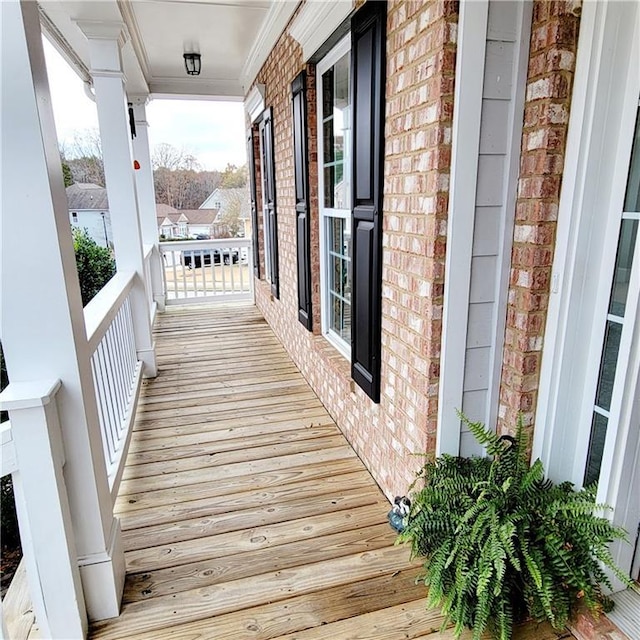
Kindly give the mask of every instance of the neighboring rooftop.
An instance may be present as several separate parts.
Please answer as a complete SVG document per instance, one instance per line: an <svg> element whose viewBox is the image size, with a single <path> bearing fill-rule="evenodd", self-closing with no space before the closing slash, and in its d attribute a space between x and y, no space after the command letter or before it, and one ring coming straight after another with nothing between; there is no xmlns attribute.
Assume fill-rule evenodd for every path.
<svg viewBox="0 0 640 640"><path fill-rule="evenodd" d="M213 224L219 211L216 209L208 209L178 210L165 204L156 204L158 226L161 225L166 219L175 224L179 222L187 222L188 224L203 225L208 225Z"/></svg>
<svg viewBox="0 0 640 640"><path fill-rule="evenodd" d="M90 183L75 183L66 188L69 210L108 210L109 206L106 188Z"/></svg>

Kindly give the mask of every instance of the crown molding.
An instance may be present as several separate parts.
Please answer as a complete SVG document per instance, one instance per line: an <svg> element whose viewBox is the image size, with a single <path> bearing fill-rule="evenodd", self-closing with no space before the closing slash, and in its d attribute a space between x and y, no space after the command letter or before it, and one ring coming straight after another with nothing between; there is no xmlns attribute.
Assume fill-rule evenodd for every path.
<svg viewBox="0 0 640 640"><path fill-rule="evenodd" d="M335 0L331 3L316 1L307 1L293 21L289 29L290 35L302 45L304 61L308 61L313 55L354 10L354 0Z"/></svg>
<svg viewBox="0 0 640 640"><path fill-rule="evenodd" d="M120 49L125 45L128 39L128 35L126 26L124 22L116 21L86 20L72 20L86 37L91 40L102 40L117 41Z"/></svg>
<svg viewBox="0 0 640 640"><path fill-rule="evenodd" d="M130 0L117 0L117 4L130 38L131 44L141 70L147 83L149 83L151 76L148 56L144 44Z"/></svg>
<svg viewBox="0 0 640 640"><path fill-rule="evenodd" d="M299 0L274 0L257 35L240 75L242 85L245 93L251 85L286 26L299 5Z"/></svg>

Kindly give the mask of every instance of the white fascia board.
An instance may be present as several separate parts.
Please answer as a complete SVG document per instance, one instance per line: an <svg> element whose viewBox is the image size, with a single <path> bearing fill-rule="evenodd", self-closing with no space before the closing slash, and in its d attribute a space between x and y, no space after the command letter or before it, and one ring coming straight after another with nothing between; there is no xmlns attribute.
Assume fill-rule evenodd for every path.
<svg viewBox="0 0 640 640"><path fill-rule="evenodd" d="M248 56L240 75L242 84L246 93L255 79L257 75L298 6L299 1L283 0L275 0L270 8Z"/></svg>
<svg viewBox="0 0 640 640"><path fill-rule="evenodd" d="M354 0L337 0L333 2L307 1L290 26L289 33L302 46L304 62L308 60L335 31L351 13L354 7Z"/></svg>

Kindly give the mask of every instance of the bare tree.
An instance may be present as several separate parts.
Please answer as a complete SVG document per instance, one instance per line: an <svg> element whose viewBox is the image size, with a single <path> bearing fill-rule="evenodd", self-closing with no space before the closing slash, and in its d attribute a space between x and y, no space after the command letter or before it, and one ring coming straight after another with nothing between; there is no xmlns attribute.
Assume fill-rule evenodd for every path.
<svg viewBox="0 0 640 640"><path fill-rule="evenodd" d="M161 168L167 169L171 171L181 170L194 171L201 171L201 166L196 157L184 147L179 149L168 143L160 143L154 147L152 155L152 166L154 170Z"/></svg>
<svg viewBox="0 0 640 640"><path fill-rule="evenodd" d="M60 153L63 160L69 167L74 183L92 183L105 187L104 167L103 162L100 136L97 129L87 129L76 132L72 141L60 146Z"/></svg>
<svg viewBox="0 0 640 640"><path fill-rule="evenodd" d="M248 210L249 190L245 187L225 189L221 190L222 208L216 220L224 230L229 237L239 237L243 235L244 229L244 223L242 217L243 210Z"/></svg>
<svg viewBox="0 0 640 640"><path fill-rule="evenodd" d="M179 149L167 143L161 143L155 146L152 156L152 165L154 169L154 180L156 195L156 201L168 204L178 209L197 208L207 196L209 192L203 194L200 185L201 166L195 156L184 148Z"/></svg>

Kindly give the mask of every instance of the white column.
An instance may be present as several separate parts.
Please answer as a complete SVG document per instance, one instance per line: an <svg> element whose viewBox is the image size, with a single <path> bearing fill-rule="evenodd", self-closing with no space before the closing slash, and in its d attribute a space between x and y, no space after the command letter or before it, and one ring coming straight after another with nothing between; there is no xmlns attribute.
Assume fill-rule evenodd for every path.
<svg viewBox="0 0 640 640"><path fill-rule="evenodd" d="M146 118L146 105L150 98L145 95L130 95L129 99L133 106L136 134L133 143L134 158L138 161L140 168L135 173L142 236L144 245L154 245L150 263L151 272L152 296L157 305L158 311L165 311L165 301L163 289L162 262L158 247L158 241L159 237L156 212L155 191L148 133L149 124Z"/></svg>
<svg viewBox="0 0 640 640"><path fill-rule="evenodd" d="M80 640L86 637L88 623L77 558L67 492L63 475L64 453L58 412L55 397L61 386L60 380L51 382L13 383L0 395L0 407L10 413L12 439L18 464L12 475L22 548L26 564L28 583L37 623L44 637L65 640Z"/></svg>
<svg viewBox="0 0 640 640"><path fill-rule="evenodd" d="M1 1L2 29L1 178L2 239L1 326L2 342L11 383L58 379L63 383L57 398L66 459L64 471L88 616L98 619L117 615L124 582L125 567L118 522L114 519L104 457L68 212L45 65L37 4L29 1Z"/></svg>
<svg viewBox="0 0 640 640"><path fill-rule="evenodd" d="M139 217L131 147L124 73L121 66L120 47L124 40L122 22L87 22L79 21L78 25L88 39L91 68L95 92L98 117L117 268L124 271L134 271L136 275L131 295L131 301L138 358L144 363L144 375L149 378L157 375L155 351L150 321L150 312L145 291L144 264L141 227Z"/></svg>

